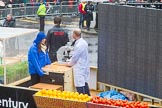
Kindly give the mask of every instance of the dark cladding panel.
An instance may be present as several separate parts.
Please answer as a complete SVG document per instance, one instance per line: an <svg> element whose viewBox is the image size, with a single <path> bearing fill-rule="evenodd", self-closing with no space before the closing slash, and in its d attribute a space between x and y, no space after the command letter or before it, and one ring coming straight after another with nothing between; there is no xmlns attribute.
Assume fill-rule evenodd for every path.
<svg viewBox="0 0 162 108"><path fill-rule="evenodd" d="M110 84L128 89L149 95L158 98L162 98L162 58L162 18L162 13L160 10L140 8L134 7L130 7L115 5L103 4L99 4L99 36L98 59L98 81L101 82Z"/></svg>
<svg viewBox="0 0 162 108"><path fill-rule="evenodd" d="M99 19L98 23L100 27L99 30L99 35L102 36L98 39L98 43L100 44L98 47L99 50L100 48L100 51L98 51L98 55L103 56L103 58L109 57L107 52L106 54L105 51L107 51L107 44L106 40L107 42L109 38L109 35L107 31L108 31L108 27L107 24L102 22L103 20L108 23L108 17L109 17L108 13L105 13L105 8L108 12L110 7L108 7L105 5L99 5L99 10L100 12L98 16L105 15L101 17L99 17ZM110 65L111 64L106 61L101 59L97 59L99 60L97 61L101 63L97 65L100 67L101 67L100 70L101 74L100 72L100 75L98 74L99 77L98 78L99 81L106 82L106 80L105 73L108 71L103 68L105 67L110 68L108 67L107 66L108 63L110 67ZM102 30L107 32L106 33L102 32ZM104 40L104 37L108 37L106 38Z"/></svg>

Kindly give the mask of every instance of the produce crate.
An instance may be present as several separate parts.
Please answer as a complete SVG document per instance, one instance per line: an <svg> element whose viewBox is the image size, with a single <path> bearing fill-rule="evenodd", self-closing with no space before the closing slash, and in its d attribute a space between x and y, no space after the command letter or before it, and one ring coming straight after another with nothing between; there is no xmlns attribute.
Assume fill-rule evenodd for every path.
<svg viewBox="0 0 162 108"><path fill-rule="evenodd" d="M121 108L123 107L112 106L100 104L93 103L91 102L87 102L87 108Z"/></svg>
<svg viewBox="0 0 162 108"><path fill-rule="evenodd" d="M59 85L49 84L41 83L37 83L37 84L30 86L30 88L37 89L45 89L58 90L63 91L63 86Z"/></svg>
<svg viewBox="0 0 162 108"><path fill-rule="evenodd" d="M46 97L38 96L33 95L37 108L87 108L86 102L81 102L75 101L65 100L61 99L53 98Z"/></svg>
<svg viewBox="0 0 162 108"><path fill-rule="evenodd" d="M73 69L70 67L66 67L68 66L61 65L56 62L54 63L53 63L50 65L43 67L43 71L48 72L49 72L49 75L48 75L41 77L40 82L43 83L54 84L58 85L62 85L65 92L66 91L75 91L75 89L73 79Z"/></svg>

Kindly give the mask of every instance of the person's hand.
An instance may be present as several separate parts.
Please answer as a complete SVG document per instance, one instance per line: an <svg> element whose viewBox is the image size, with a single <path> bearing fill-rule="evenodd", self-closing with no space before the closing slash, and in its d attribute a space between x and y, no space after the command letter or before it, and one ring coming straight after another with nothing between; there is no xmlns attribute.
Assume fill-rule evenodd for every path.
<svg viewBox="0 0 162 108"><path fill-rule="evenodd" d="M44 72L45 75L49 75L49 72Z"/></svg>
<svg viewBox="0 0 162 108"><path fill-rule="evenodd" d="M50 67L52 65L47 65L44 67Z"/></svg>
<svg viewBox="0 0 162 108"><path fill-rule="evenodd" d="M73 66L68 63L70 62L66 62L66 66L71 67Z"/></svg>
<svg viewBox="0 0 162 108"><path fill-rule="evenodd" d="M58 61L58 65L64 66L68 66L68 63L66 62Z"/></svg>

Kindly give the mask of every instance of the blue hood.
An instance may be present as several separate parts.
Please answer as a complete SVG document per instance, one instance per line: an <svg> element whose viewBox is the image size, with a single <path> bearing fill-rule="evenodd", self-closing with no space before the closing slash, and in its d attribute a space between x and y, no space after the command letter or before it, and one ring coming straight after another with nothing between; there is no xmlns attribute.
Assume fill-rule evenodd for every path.
<svg viewBox="0 0 162 108"><path fill-rule="evenodd" d="M37 35L36 40L35 38L34 43L36 43L37 46L42 40L46 38L46 34L45 36L44 32L39 32Z"/></svg>

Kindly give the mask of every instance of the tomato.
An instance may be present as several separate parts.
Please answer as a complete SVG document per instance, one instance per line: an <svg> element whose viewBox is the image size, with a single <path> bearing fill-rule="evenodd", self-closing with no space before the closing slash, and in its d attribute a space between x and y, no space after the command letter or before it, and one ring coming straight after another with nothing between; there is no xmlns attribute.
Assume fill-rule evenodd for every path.
<svg viewBox="0 0 162 108"><path fill-rule="evenodd" d="M96 96L92 98L91 102L98 104L103 104L113 106L117 106L125 108L149 108L148 105L148 103L144 102L138 102L140 101L135 102L135 101L130 102L126 100L114 100L110 99L102 98L98 96Z"/></svg>
<svg viewBox="0 0 162 108"><path fill-rule="evenodd" d="M106 102L104 99L102 100L101 101L102 104L106 104Z"/></svg>
<svg viewBox="0 0 162 108"><path fill-rule="evenodd" d="M99 103L97 99L96 98L95 103Z"/></svg>
<svg viewBox="0 0 162 108"><path fill-rule="evenodd" d="M94 99L92 99L92 102L95 103L97 101Z"/></svg>
<svg viewBox="0 0 162 108"><path fill-rule="evenodd" d="M109 105L111 105L111 102L108 100L105 102Z"/></svg>
<svg viewBox="0 0 162 108"><path fill-rule="evenodd" d="M98 96L96 96L96 99L100 99L100 97Z"/></svg>

